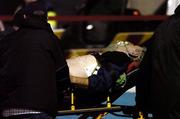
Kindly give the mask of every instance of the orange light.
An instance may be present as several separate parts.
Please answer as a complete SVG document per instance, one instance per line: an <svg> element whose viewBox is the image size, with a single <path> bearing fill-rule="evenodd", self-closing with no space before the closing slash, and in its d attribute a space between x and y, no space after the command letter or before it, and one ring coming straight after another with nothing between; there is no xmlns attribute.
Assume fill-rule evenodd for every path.
<svg viewBox="0 0 180 119"><path fill-rule="evenodd" d="M133 11L133 15L138 16L139 14L139 12L137 11Z"/></svg>

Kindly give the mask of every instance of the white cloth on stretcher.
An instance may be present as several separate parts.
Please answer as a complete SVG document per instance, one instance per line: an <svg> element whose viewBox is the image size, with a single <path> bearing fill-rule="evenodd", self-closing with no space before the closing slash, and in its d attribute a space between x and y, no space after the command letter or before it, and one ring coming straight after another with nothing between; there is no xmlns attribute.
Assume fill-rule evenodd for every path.
<svg viewBox="0 0 180 119"><path fill-rule="evenodd" d="M70 75L76 77L87 78L92 75L93 71L94 72L98 65L98 63L96 59L93 55L82 55L84 56L79 56L74 58L68 59L67 58L67 63L69 67Z"/></svg>

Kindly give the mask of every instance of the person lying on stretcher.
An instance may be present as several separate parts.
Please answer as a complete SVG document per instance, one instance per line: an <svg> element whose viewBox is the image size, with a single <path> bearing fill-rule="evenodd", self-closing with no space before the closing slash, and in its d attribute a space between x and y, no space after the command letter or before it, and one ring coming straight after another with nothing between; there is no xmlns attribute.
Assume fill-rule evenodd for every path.
<svg viewBox="0 0 180 119"><path fill-rule="evenodd" d="M71 83L74 90L75 96L76 109L77 108L84 108L95 107L100 106L102 102L106 100L107 95L109 95L109 91L111 90L111 101L113 102L127 90L134 86L135 86L136 70L138 67L141 61L146 50L146 49L126 41L120 41L118 42L112 43L106 48L101 51L103 52L99 52L86 55L79 56L72 58L70 58L66 60L69 68L70 76ZM70 96L69 91L65 91L65 93L63 94L65 98L61 101L60 102L60 110L69 109L70 103L69 104L71 98L68 96Z"/></svg>
<svg viewBox="0 0 180 119"><path fill-rule="evenodd" d="M71 83L76 86L86 88L92 91L105 92L107 92L115 83L120 85L124 82L122 77L134 69L136 69L141 61L145 51L145 48L138 46L126 41L119 41L119 42L112 44L111 44L101 52L100 53L96 53L80 56L73 58L67 59L67 62L69 67Z"/></svg>

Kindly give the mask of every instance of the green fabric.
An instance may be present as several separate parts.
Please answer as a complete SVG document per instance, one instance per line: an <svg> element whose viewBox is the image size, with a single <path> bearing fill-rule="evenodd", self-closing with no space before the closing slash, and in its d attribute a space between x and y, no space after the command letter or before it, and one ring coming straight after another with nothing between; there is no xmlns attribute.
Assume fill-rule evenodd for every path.
<svg viewBox="0 0 180 119"><path fill-rule="evenodd" d="M121 76L120 74L120 77L117 79L116 84L117 85L119 86L124 84L126 81L126 74L124 72Z"/></svg>

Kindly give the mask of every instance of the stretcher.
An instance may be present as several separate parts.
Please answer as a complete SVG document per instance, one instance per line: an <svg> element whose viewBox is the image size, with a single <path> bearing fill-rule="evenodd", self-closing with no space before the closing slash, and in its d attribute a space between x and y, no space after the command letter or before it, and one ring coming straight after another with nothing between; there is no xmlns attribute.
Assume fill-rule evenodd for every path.
<svg viewBox="0 0 180 119"><path fill-rule="evenodd" d="M70 74L70 78L72 86L69 92L65 94L65 99L61 107L58 112L58 116L64 115L83 114L82 118L86 118L92 116L97 119L101 118L107 114L108 112L111 113L118 111L122 111L130 114L128 116L134 116L136 111L135 107L131 106L119 105L112 105L112 101L113 102L125 92L129 89L135 86L137 73L138 73L138 67L141 61L146 50L145 48L138 46L126 41L118 41L118 42L111 44L106 48L99 52L95 55L93 54L89 54L75 57L67 59L67 63L69 67ZM96 76L95 78L100 77L98 71L99 73L103 66L101 62L97 56L97 54L108 62L104 62L107 63L111 62L114 65L121 66L124 62L127 63L126 61L127 59L129 64L125 65L125 70L119 74L118 78L104 91L94 90L90 90L89 87L92 76ZM110 57L112 56L116 56L117 53L120 53L118 57ZM114 61L113 58L121 58L119 59ZM107 78L102 76L104 80ZM102 104L102 102L106 102L106 104ZM103 83L110 83L104 81ZM113 54L115 50L115 55ZM126 60L122 62L122 60ZM106 71L109 72L109 70Z"/></svg>

